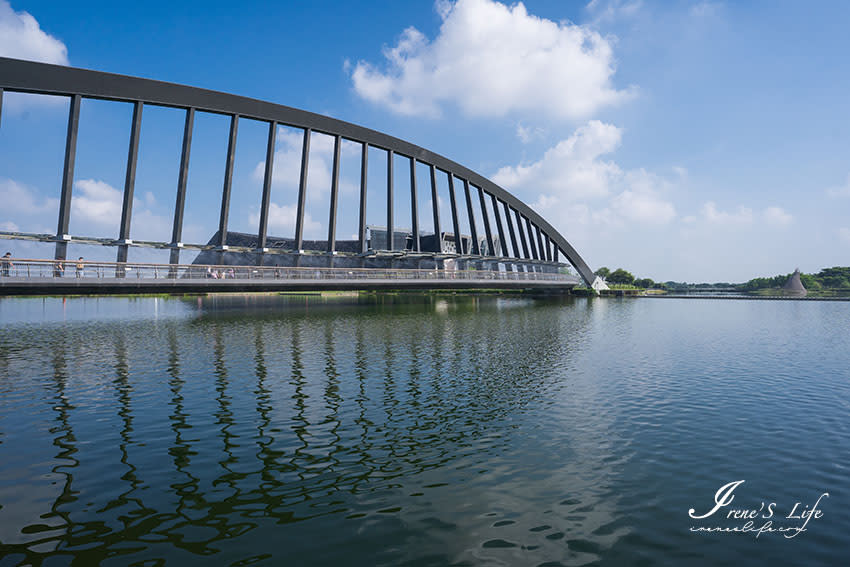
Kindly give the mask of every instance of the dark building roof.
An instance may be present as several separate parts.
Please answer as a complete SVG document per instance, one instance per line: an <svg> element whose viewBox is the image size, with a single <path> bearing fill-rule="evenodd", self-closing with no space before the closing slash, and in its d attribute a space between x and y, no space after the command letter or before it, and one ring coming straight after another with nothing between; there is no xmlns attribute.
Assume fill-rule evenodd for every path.
<svg viewBox="0 0 850 567"><path fill-rule="evenodd" d="M237 246L251 248L256 248L258 244L258 238L257 234L251 234L228 231L226 245L231 246ZM271 236L267 236L266 247L294 251L295 247L295 242L294 238L286 238ZM359 242L356 240L335 240L335 249L340 252L350 252L355 253L359 252ZM327 240L302 240L302 249L307 250L325 251L327 248ZM217 230L206 244L211 245L218 244L219 236Z"/></svg>

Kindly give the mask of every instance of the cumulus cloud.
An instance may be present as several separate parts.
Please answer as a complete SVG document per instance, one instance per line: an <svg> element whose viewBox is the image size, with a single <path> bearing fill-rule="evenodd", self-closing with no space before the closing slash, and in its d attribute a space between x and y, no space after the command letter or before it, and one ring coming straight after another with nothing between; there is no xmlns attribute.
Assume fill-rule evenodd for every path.
<svg viewBox="0 0 850 567"><path fill-rule="evenodd" d="M25 215L38 215L51 212L55 215L58 211L58 207L59 203L58 199L40 196L35 190L28 187L11 179L0 179L0 203L4 203L2 208L5 213L19 213Z"/></svg>
<svg viewBox="0 0 850 567"><path fill-rule="evenodd" d="M740 205L734 212L724 211L718 210L716 203L710 200L704 204L701 210L702 218L710 223L721 224L725 225L730 224L750 224L753 220L753 213L752 209Z"/></svg>
<svg viewBox="0 0 850 567"><path fill-rule="evenodd" d="M850 174L848 174L847 178L844 184L840 186L828 188L826 191L830 197L850 197Z"/></svg>
<svg viewBox="0 0 850 567"><path fill-rule="evenodd" d="M592 15L596 23L607 23L621 18L634 16L642 8L643 4L642 0L591 0L586 7L587 11Z"/></svg>
<svg viewBox="0 0 850 567"><path fill-rule="evenodd" d="M675 207L662 196L670 190L672 184L662 177L642 169L624 171L613 161L603 159L619 147L622 137L622 130L612 125L593 120L575 131L573 135L546 151L541 159L532 163L501 167L492 177L493 181L517 194L538 195L533 207L546 217L561 225L588 224L607 227L622 226L631 223L658 225L670 222L676 215Z"/></svg>
<svg viewBox="0 0 850 567"><path fill-rule="evenodd" d="M793 216L780 207L772 206L766 208L757 214L751 208L741 205L731 211L725 211L718 209L715 202L709 201L704 204L701 209L701 219L708 223L729 226L748 226L760 221L772 226L781 227L787 226L793 222Z"/></svg>
<svg viewBox="0 0 850 567"><path fill-rule="evenodd" d="M123 191L116 188L101 180L91 179L84 179L75 181L71 204L71 221L73 233L82 236L111 235L118 236L123 200ZM172 226L172 218L155 213L151 208L156 201L149 192L144 195L143 200L134 197L131 231L132 238L138 240L147 240L162 241L170 238ZM194 227L184 225L184 236L193 243L202 237ZM75 228L83 225L83 229Z"/></svg>
<svg viewBox="0 0 850 567"><path fill-rule="evenodd" d="M297 205L279 205L271 202L269 207L268 226L271 228L277 229L283 233L289 233L294 234L296 222ZM304 222L304 234L309 238L319 238L322 225L318 221L314 221L309 213L305 211ZM252 224L259 225L259 213L255 212L250 215L250 221Z"/></svg>
<svg viewBox="0 0 850 567"><path fill-rule="evenodd" d="M63 42L43 31L35 18L27 12L15 12L7 0L0 0L0 56L63 65L69 64L66 46ZM66 97L9 92L4 95L3 110L16 114L28 108L39 107L59 107L66 101Z"/></svg>
<svg viewBox="0 0 850 567"><path fill-rule="evenodd" d="M272 176L272 186L295 192L298 188L302 156L303 132L281 128L277 131ZM330 192L332 176L333 153L334 139L330 136L315 133L311 136L308 169L308 190L312 195ZM253 176L256 181L263 181L265 173L265 159L255 166ZM341 147L341 155L360 151L356 146L343 143ZM340 177L340 191L350 191L353 186L352 182Z"/></svg>
<svg viewBox="0 0 850 567"><path fill-rule="evenodd" d="M540 127L525 126L520 122L517 126L516 132L517 136L523 144L527 144L536 139L543 137L545 130Z"/></svg>
<svg viewBox="0 0 850 567"><path fill-rule="evenodd" d="M445 103L455 104L467 115L485 117L522 113L565 119L586 118L600 108L620 103L632 95L632 90L617 90L612 84L615 65L611 42L592 29L568 22L555 22L529 14L522 2L509 6L490 0L459 0L455 3L437 2L437 10L443 20L439 33L432 41L412 26L404 30L395 46L385 48L383 68L362 60L352 67L351 76L355 92L365 99L384 106L399 114L439 116Z"/></svg>
<svg viewBox="0 0 850 567"><path fill-rule="evenodd" d="M612 200L611 207L618 216L629 221L645 224L667 224L675 218L676 212L672 203L663 199L657 188L667 182L656 176L641 169L627 174L624 181L627 188Z"/></svg>
<svg viewBox="0 0 850 567"><path fill-rule="evenodd" d="M762 214L765 221L769 224L776 226L787 226L793 222L793 216L780 207L771 206L765 209Z"/></svg>
<svg viewBox="0 0 850 567"><path fill-rule="evenodd" d="M0 56L65 65L69 64L66 47L63 42L43 31L35 18L27 12L15 12L7 0L0 0Z"/></svg>
<svg viewBox="0 0 850 567"><path fill-rule="evenodd" d="M123 196L121 191L102 181L91 179L84 179L75 181L71 204L71 217L76 222L81 220L86 223L91 223L102 226L111 226L118 227L121 215Z"/></svg>
<svg viewBox="0 0 850 567"><path fill-rule="evenodd" d="M573 135L546 151L540 160L529 164L503 167L492 176L494 183L516 190L528 190L545 191L567 201L583 198L596 197L607 195L613 180L623 175L616 163L599 159L603 155L611 153L620 146L622 131L613 125L594 120L577 129Z"/></svg>
<svg viewBox="0 0 850 567"><path fill-rule="evenodd" d="M304 234L306 238L320 238L322 223L313 220L309 211L326 213L328 197L331 188L334 140L331 136L314 133L311 137L308 167L307 201L305 205ZM297 200L302 154L303 132L280 128L277 133L272 176L272 187L281 190L272 194L273 198L284 196L293 200ZM269 227L294 234L296 210L296 205L291 205L271 202L269 206ZM341 174L339 181L339 193L359 193L359 186ZM360 154L359 145L342 143L341 156ZM253 170L253 178L261 183L265 174L265 161L260 161ZM255 211L249 214L249 222L255 225L259 224L259 212Z"/></svg>

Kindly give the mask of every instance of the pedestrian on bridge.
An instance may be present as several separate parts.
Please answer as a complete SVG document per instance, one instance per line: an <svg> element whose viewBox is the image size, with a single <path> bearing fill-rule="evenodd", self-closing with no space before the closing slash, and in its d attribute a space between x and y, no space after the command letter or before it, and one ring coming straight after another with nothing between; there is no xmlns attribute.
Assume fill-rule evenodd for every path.
<svg viewBox="0 0 850 567"><path fill-rule="evenodd" d="M11 252L8 252L0 258L0 263L2 263L2 277L10 277L10 270L13 265L11 261Z"/></svg>
<svg viewBox="0 0 850 567"><path fill-rule="evenodd" d="M76 278L81 278L84 274L84 268L85 266L83 261L83 257L81 256L78 260L76 266Z"/></svg>

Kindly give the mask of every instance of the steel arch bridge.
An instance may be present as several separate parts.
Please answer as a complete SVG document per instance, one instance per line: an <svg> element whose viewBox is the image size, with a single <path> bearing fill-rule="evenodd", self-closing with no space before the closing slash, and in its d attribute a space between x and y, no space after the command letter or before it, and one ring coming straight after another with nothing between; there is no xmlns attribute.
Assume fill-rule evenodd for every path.
<svg viewBox="0 0 850 567"><path fill-rule="evenodd" d="M329 135L334 139L332 176L326 241L321 241L321 255L330 267L344 258L358 260L361 267L374 266L366 261L384 259L391 267L401 261L429 262L435 268L447 268L446 260L485 268L499 265L509 271L558 272L562 255L589 286L596 276L566 238L526 204L490 180L445 157L393 136L312 112L230 94L142 78L0 57L0 119L4 91L70 97L70 105L56 234L2 233L5 238L38 239L55 243L55 260L65 260L69 241L117 246L117 263L126 263L129 246L152 246L171 249L170 264L179 264L180 249L202 250L202 255L216 254L220 264L300 265L301 259L312 255L304 249L305 205L311 136L314 132ZM113 240L68 235L81 99L117 101L133 105L119 235ZM130 233L136 168L143 108L149 105L185 110L185 122L170 242L134 242ZM218 229L211 241L205 244L182 243L183 219L194 119L198 111L230 117L230 124ZM268 133L258 232L245 247L231 245L237 236L227 230L238 125L244 118L268 124ZM289 126L303 131L303 136L294 237L285 246L267 233L277 126ZM340 147L343 139L361 145L358 238L342 251L336 235L340 161ZM382 235L366 225L367 168L369 148L387 151L386 226ZM393 156L405 157L410 163L410 230L401 234L394 228ZM416 163L428 166L432 211L418 211ZM436 176L446 176L452 218L440 218ZM470 235L462 235L458 212L465 200ZM420 232L420 215L432 215L434 231L431 235ZM473 208L479 206L483 226L477 226Z"/></svg>

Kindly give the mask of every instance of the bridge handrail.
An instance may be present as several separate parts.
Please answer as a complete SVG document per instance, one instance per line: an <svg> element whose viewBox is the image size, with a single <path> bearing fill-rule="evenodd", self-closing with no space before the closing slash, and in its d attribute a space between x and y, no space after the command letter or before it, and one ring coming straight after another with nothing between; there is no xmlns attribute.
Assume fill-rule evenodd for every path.
<svg viewBox="0 0 850 567"><path fill-rule="evenodd" d="M293 267L228 265L130 263L67 260L60 262L54 260L11 258L11 266L3 266L0 277L30 280L60 278L97 279L225 279L277 280L282 279L323 280L343 279L348 280L381 279L411 280L409 279L476 281L488 280L501 281L562 281L566 283L577 283L579 279L575 275L559 273L476 270L415 269L327 267Z"/></svg>

